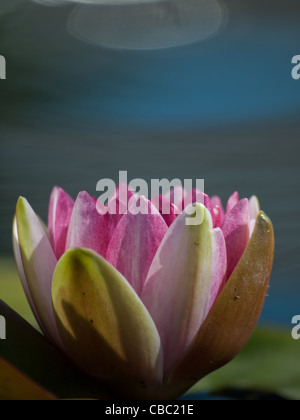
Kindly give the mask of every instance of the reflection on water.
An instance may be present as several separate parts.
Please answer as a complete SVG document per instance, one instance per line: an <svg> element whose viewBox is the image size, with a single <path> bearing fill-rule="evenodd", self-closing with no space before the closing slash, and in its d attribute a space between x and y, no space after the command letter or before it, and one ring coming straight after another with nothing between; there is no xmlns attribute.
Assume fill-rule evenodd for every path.
<svg viewBox="0 0 300 420"><path fill-rule="evenodd" d="M123 49L161 49L184 45L201 41L216 34L225 26L227 19L227 9L223 0L34 0L35 2L50 6L56 6L69 4L78 6L73 9L68 20L68 28L71 34L86 42L103 47Z"/></svg>
<svg viewBox="0 0 300 420"><path fill-rule="evenodd" d="M224 5L215 0L164 0L160 1L132 3L128 4L97 6L83 5L76 7L70 17L68 26L71 33L83 40L104 47L126 49L160 49L184 45L201 41L217 33L225 25L226 14Z"/></svg>

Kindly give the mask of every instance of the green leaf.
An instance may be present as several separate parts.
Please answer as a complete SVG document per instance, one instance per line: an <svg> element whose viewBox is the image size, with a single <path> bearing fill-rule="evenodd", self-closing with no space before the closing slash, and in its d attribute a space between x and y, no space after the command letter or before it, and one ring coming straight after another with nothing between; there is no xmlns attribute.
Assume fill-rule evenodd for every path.
<svg viewBox="0 0 300 420"><path fill-rule="evenodd" d="M0 257L0 299L6 302L12 309L18 313L28 322L37 329L39 330L39 327L30 307L20 280L15 261L11 258L6 258Z"/></svg>

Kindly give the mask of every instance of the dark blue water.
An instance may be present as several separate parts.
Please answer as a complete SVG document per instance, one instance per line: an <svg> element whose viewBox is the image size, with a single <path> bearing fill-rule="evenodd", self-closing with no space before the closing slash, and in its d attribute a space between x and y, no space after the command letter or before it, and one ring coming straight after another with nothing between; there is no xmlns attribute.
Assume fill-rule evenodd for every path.
<svg viewBox="0 0 300 420"><path fill-rule="evenodd" d="M85 44L67 33L66 24L71 8L48 8L26 0L14 0L15 8L3 14L5 0L0 0L0 53L6 57L8 79L0 82L0 254L11 254L11 222L18 195L26 196L40 215L46 217L48 198L53 185L59 184L75 196L83 188L95 195L97 181L102 178L117 179L119 170L128 170L130 178L205 178L207 194L220 194L224 199L235 190L239 190L242 196L258 195L264 209L274 221L276 237L276 254L273 278L262 321L289 326L291 318L300 311L299 287L300 181L300 83L291 78L292 57L300 53L299 2L295 0L280 1L262 0L228 0L229 19L227 27L216 37L194 45L162 51L114 51Z"/></svg>

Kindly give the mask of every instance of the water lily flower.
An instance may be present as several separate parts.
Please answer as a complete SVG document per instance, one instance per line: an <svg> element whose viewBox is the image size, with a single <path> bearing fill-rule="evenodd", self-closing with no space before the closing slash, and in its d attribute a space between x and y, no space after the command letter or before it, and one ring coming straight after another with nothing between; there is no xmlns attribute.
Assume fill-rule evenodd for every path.
<svg viewBox="0 0 300 420"><path fill-rule="evenodd" d="M196 191L189 194L181 190L184 207L193 205L202 216L200 225L187 225L188 213L177 211L178 196L160 197L152 202L141 196L133 204L143 210L137 214L129 208L126 214L99 213L96 200L85 192L80 192L75 202L60 188L55 187L50 198L48 229L46 229L25 198L19 198L13 228L14 252L21 280L30 305L45 336L86 373L96 379L119 397L144 399L177 398L201 378L230 361L239 353L251 336L261 312L269 282L273 258L274 242L272 223L260 209L257 198L240 199L238 193L232 194L225 210L219 197L209 197ZM118 208L129 205L122 202L117 190L107 207ZM169 204L170 212L166 215L162 210L164 204ZM132 199L132 193L128 191L128 197Z"/></svg>

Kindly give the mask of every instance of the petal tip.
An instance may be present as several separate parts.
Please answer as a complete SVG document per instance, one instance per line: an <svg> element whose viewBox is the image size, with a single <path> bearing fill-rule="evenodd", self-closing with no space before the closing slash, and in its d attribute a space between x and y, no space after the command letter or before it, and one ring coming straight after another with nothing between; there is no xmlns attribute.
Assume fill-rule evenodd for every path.
<svg viewBox="0 0 300 420"><path fill-rule="evenodd" d="M28 204L28 203L27 199L21 196L18 198L17 205L17 209L18 209L22 206Z"/></svg>
<svg viewBox="0 0 300 420"><path fill-rule="evenodd" d="M211 231L213 228L213 222L212 217L210 211L206 208L204 204L200 203L195 203L187 206L183 212L186 223L186 225L190 226L201 225L206 222L208 222L209 228ZM194 220L192 219L196 219L196 221Z"/></svg>
<svg viewBox="0 0 300 420"><path fill-rule="evenodd" d="M94 257L101 260L105 263L109 264L103 257L92 250L87 248L81 248L83 247L79 248L76 248L68 249L61 258L57 265L57 267L62 264L66 264L66 261L72 261L72 263L76 264L79 266L83 266L83 258L86 257L90 258Z"/></svg>
<svg viewBox="0 0 300 420"><path fill-rule="evenodd" d="M64 190L60 187L56 185L56 187L55 185L52 189L52 194L55 193L56 193Z"/></svg>
<svg viewBox="0 0 300 420"><path fill-rule="evenodd" d="M24 216L24 214L28 214L28 210L33 212L33 210L27 199L21 196L20 196L17 202L16 209L16 218L18 222L21 216L25 217Z"/></svg>
<svg viewBox="0 0 300 420"><path fill-rule="evenodd" d="M257 218L257 220L261 220L259 221L263 222L268 225L273 226L271 219L269 218L265 212L261 210L258 215Z"/></svg>
<svg viewBox="0 0 300 420"><path fill-rule="evenodd" d="M86 191L80 191L78 194L77 199L84 199L89 198L89 199L91 198L90 194Z"/></svg>
<svg viewBox="0 0 300 420"><path fill-rule="evenodd" d="M272 237L273 246L274 248L274 243L275 239L274 234L274 229L273 224L271 220L268 216L264 211L260 211L258 215L256 220L255 229L260 226L262 231L268 234Z"/></svg>

